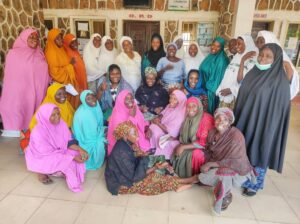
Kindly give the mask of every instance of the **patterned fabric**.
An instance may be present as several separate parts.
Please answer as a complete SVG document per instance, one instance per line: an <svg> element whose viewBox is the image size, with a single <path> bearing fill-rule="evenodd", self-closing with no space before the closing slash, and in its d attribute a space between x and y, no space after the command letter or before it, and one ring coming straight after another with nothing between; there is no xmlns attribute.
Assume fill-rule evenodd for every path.
<svg viewBox="0 0 300 224"><path fill-rule="evenodd" d="M250 181L249 180L244 183L242 187L249 189L256 192L259 190L264 188L264 183L265 177L267 170L259 167L256 167L255 170L257 175L256 180L257 178L256 184L255 184Z"/></svg>
<svg viewBox="0 0 300 224"><path fill-rule="evenodd" d="M219 104L220 109L222 107L227 107L231 109L232 110L234 110L236 99L236 97L234 100L229 103L225 103L224 101L220 101Z"/></svg>
<svg viewBox="0 0 300 224"><path fill-rule="evenodd" d="M230 108L225 107L221 107L219 108L215 111L214 116L215 118L220 115L225 116L230 123L230 124L234 124L233 123L235 119L233 112Z"/></svg>
<svg viewBox="0 0 300 224"><path fill-rule="evenodd" d="M133 186L129 188L125 186L121 186L119 190L119 194L132 194L137 193L150 196L151 195L156 195L161 194L168 191L175 191L178 187L179 183L178 182L177 177L166 175L162 175L156 172L153 172L150 174L144 179L143 180L133 184Z"/></svg>
<svg viewBox="0 0 300 224"><path fill-rule="evenodd" d="M200 95L200 97L199 98L203 106L203 111L206 112L208 111L208 96L206 95Z"/></svg>

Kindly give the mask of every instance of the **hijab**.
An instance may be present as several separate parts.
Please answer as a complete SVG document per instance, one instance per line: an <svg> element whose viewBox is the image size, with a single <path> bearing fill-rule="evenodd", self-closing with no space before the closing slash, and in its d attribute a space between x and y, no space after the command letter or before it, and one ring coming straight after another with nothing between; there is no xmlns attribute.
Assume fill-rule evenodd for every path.
<svg viewBox="0 0 300 224"><path fill-rule="evenodd" d="M207 94L206 90L202 87L203 79L202 75L200 75L198 70L193 69L189 71L188 76L184 83L184 86L187 91L188 91L187 98L194 96L199 97L201 95L207 95ZM189 78L191 74L191 73L195 73L196 71L198 75L198 81L194 89L192 89L189 85Z"/></svg>
<svg viewBox="0 0 300 224"><path fill-rule="evenodd" d="M191 69L196 69L198 70L201 64L205 57L200 48L197 42L193 41L195 42L191 42L188 48L188 50L185 54L184 57L185 69L186 67L185 73L188 74ZM189 53L189 48L193 45L195 45L197 47L198 51L196 55L197 56L192 57Z"/></svg>
<svg viewBox="0 0 300 224"><path fill-rule="evenodd" d="M160 34L156 33L154 33L151 38L151 43L153 40L154 39L158 39L160 41L160 45L158 49L156 50L153 49L151 45L151 49L144 54L146 54L149 61L150 61L151 65L152 66L156 68L158 62L161 58L166 56L166 54L164 50L164 46L162 38Z"/></svg>
<svg viewBox="0 0 300 224"><path fill-rule="evenodd" d="M290 86L291 92L291 99L292 99L298 94L299 90L299 76L298 72L288 56L284 50L282 48L283 52L283 60L289 62L292 67L293 71L294 71ZM259 31L258 34L257 38L259 37L263 37L265 40L265 44L270 43L275 43L281 46L279 41L275 35L275 34L269 31L263 30L264 31Z"/></svg>
<svg viewBox="0 0 300 224"><path fill-rule="evenodd" d="M107 35L102 38L101 43L99 59L100 65L99 64L101 73L103 76L107 71L109 66L114 63L114 61L117 55L117 51L115 47L110 51L106 48L105 43L109 40L113 42L113 40L109 35L108 37Z"/></svg>
<svg viewBox="0 0 300 224"><path fill-rule="evenodd" d="M43 101L42 104L50 103L56 105L60 110L61 115L61 119L69 126L67 127L71 127L73 119L74 111L74 110L70 103L66 99L65 103L62 104L57 102L55 99L56 92L61 88L65 88L63 87L65 86L59 83L54 83L48 88L46 96ZM34 114L29 125L29 129L32 130L36 125L38 121L36 117L36 114Z"/></svg>
<svg viewBox="0 0 300 224"><path fill-rule="evenodd" d="M85 65L78 50L74 50L70 48L70 45L72 41L76 40L76 37L72 34L66 34L64 37L64 47L69 57L70 58L68 59L75 58L75 64L73 65L76 73L76 79L78 83L79 87L81 91L86 89L88 88L87 83L87 78Z"/></svg>
<svg viewBox="0 0 300 224"><path fill-rule="evenodd" d="M101 35L97 33L91 35L91 37L87 44L85 46L83 52L83 59L85 63L86 67L88 83L94 81L100 77L102 75L100 71L102 71L100 67L101 63L101 62L99 59L100 55L100 51L101 47L97 48L94 46L93 41L95 37L97 37L101 38Z"/></svg>
<svg viewBox="0 0 300 224"><path fill-rule="evenodd" d="M121 50L124 51L123 46L123 42L125 41L129 41L132 45L133 43L132 38L128 36L122 36L119 43L120 45Z"/></svg>
<svg viewBox="0 0 300 224"><path fill-rule="evenodd" d="M177 57L181 59L183 59L185 54L184 46L183 43L180 49L179 50L177 44L176 46L177 49L176 56ZM173 42L174 44L177 40L181 39L183 40L183 39L182 35L178 35L174 38Z"/></svg>
<svg viewBox="0 0 300 224"><path fill-rule="evenodd" d="M194 97L190 97L187 101L186 103L186 107L191 103L195 103L198 107L198 111L196 115L194 117L190 117L187 115L184 121L180 131L180 139L179 139L182 144L187 144L191 143L195 141L197 137L196 135L199 128L199 125L201 121L203 114L203 106L201 102L198 98Z"/></svg>

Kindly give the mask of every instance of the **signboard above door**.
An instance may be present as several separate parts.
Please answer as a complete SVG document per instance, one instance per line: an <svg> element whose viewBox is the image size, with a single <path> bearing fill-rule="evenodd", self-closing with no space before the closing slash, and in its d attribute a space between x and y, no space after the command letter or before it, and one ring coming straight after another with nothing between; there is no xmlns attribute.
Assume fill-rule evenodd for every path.
<svg viewBox="0 0 300 224"><path fill-rule="evenodd" d="M188 11L189 9L189 2L191 1L187 0L169 0L168 3L168 10L179 11Z"/></svg>

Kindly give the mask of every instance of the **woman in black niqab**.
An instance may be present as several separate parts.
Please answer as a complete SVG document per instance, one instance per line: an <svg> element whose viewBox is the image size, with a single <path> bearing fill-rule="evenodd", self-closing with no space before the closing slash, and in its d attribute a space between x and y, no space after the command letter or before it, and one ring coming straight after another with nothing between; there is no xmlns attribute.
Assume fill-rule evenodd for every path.
<svg viewBox="0 0 300 224"><path fill-rule="evenodd" d="M263 188L264 179L267 168L273 169L280 173L282 172L285 151L287 139L290 111L290 91L289 82L283 64L283 55L282 50L279 45L273 43L271 44L266 44L260 51L258 59L258 64L250 71L242 82L238 95L234 112L236 119L235 126L244 134L246 142L247 152L251 165L255 167L258 174L256 186L246 182L244 185L244 195L251 196L255 195L258 190ZM262 64L263 58L266 54L267 48L273 53L273 61L270 67Z"/></svg>

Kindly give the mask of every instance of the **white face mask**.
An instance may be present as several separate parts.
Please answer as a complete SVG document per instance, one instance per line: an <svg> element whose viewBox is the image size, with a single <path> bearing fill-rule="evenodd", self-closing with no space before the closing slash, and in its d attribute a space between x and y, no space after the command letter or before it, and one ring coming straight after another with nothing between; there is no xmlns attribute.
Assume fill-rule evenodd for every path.
<svg viewBox="0 0 300 224"><path fill-rule="evenodd" d="M269 70L267 69L271 68L271 65L273 64L263 64L265 65L259 64L257 61L255 64L258 69L262 71Z"/></svg>

